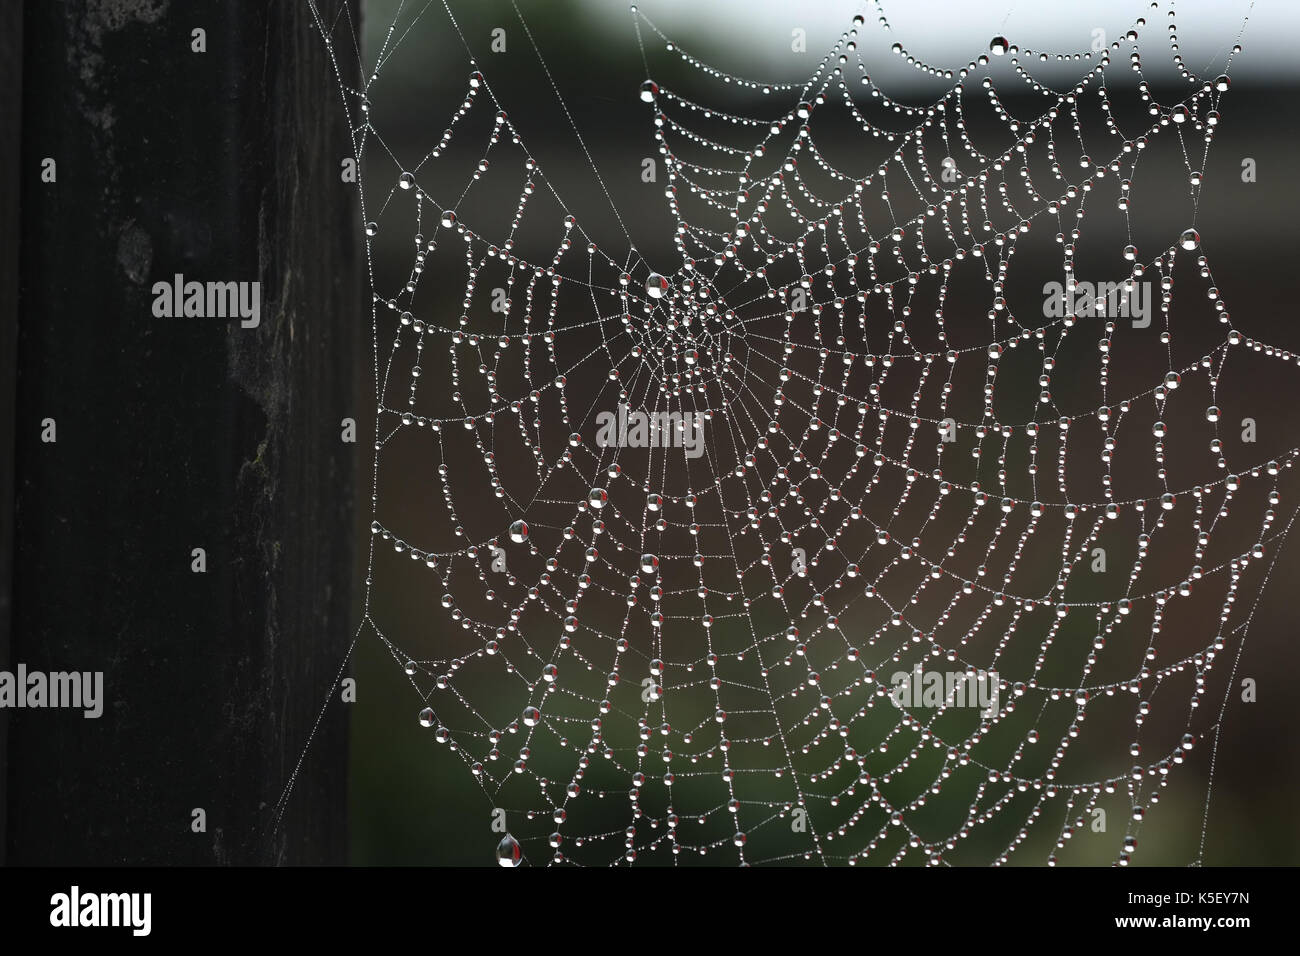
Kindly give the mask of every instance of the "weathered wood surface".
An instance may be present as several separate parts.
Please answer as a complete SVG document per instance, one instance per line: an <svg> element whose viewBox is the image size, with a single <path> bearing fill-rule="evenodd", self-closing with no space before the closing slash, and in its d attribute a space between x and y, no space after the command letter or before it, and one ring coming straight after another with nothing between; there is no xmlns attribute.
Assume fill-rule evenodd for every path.
<svg viewBox="0 0 1300 956"><path fill-rule="evenodd" d="M5 848L8 864L341 862L345 859L346 721L340 707L326 710L280 830L273 830L274 805L293 769L352 636L357 446L340 442L340 419L357 415L357 357L365 349L357 210L338 168L349 147L335 80L306 3L77 1L27 3L22 32L21 259L16 351L14 600L8 661L43 670L104 671L106 706L99 720L66 711L10 711L8 721ZM151 286L178 273L199 281L260 281L262 308L258 328L219 318L155 318ZM207 573L191 572L191 549L206 549ZM57 183L40 180L45 156L57 161ZM192 833L191 812L206 810L207 833ZM40 422L57 422L57 443L42 442ZM206 53L190 50L194 28L206 30Z"/></svg>

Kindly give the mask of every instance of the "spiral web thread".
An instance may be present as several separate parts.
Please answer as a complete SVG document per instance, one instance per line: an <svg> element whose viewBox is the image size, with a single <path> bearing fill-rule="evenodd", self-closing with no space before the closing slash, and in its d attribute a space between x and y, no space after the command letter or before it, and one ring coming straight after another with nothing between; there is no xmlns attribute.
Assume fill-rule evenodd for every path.
<svg viewBox="0 0 1300 956"><path fill-rule="evenodd" d="M1296 510L1279 511L1295 447L1252 461L1215 406L1231 360L1300 361L1235 330L1195 223L1203 176L1236 46L1203 78L1182 61L1172 7L1154 4L1103 50L1042 54L996 37L961 71L930 66L894 42L882 9L854 18L805 84L759 83L705 65L632 7L632 24L651 83L611 94L646 112L664 179L652 188L675 220L673 264L646 261L630 240L616 253L594 243L523 141L483 66L467 58L465 97L427 153L396 157L383 138L379 81L420 30L461 30L446 3L402 5L360 90L347 86L341 62L360 51L354 23L314 13L335 65L354 136L372 281L377 441L364 635L378 637L411 681L413 709L441 760L460 757L510 831L483 835L504 863L769 862L931 864L1130 860L1162 794L1192 757L1209 760L1209 781L1182 859L1200 862L1210 807L1212 757L1255 606ZM703 454L674 447L602 447L598 415L628 409L703 414ZM923 670L996 672L1000 696L989 714L948 699L894 704L890 674ZM1150 328L1076 300L1054 318L1044 309L1044 278L1073 294L1087 257L1093 280L1152 284ZM874 84L868 66L871 56L897 56L943 89L928 105L904 105ZM1147 222L1155 256L1134 249L1141 183L1174 181L1182 220ZM384 622L380 598L425 622L399 638ZM377 238L389 232L416 239L400 257L378 255ZM1146 62L1138 49L1168 29L1168 50ZM1171 76L1165 103L1147 77L1158 68ZM743 103L734 113L704 104L720 94ZM1107 833L1090 825L1109 807Z"/></svg>

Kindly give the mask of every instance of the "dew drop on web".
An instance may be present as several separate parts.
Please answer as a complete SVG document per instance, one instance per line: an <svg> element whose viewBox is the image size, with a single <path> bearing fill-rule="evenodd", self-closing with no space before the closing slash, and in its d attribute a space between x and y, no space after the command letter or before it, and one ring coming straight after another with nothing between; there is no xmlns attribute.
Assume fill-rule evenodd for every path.
<svg viewBox="0 0 1300 956"><path fill-rule="evenodd" d="M522 850L517 840L511 835L507 833L498 844L495 853L498 864L502 867L511 868L519 866L522 861Z"/></svg>
<svg viewBox="0 0 1300 956"><path fill-rule="evenodd" d="M665 277L656 273L651 273L647 279L645 285L646 292L651 298L658 299L666 295L669 289L669 282Z"/></svg>

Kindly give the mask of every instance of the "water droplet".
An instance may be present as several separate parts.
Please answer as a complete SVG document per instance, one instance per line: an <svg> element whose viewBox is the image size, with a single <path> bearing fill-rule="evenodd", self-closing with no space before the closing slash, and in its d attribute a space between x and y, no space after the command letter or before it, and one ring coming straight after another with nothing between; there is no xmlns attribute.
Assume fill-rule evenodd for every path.
<svg viewBox="0 0 1300 956"><path fill-rule="evenodd" d="M1132 245L1127 245L1123 251L1124 258L1129 261L1135 261L1138 255L1138 251L1136 247Z"/></svg>
<svg viewBox="0 0 1300 956"><path fill-rule="evenodd" d="M996 36L989 42L989 51L994 55L1001 56L1007 53L1009 46L1007 39L1002 36Z"/></svg>
<svg viewBox="0 0 1300 956"><path fill-rule="evenodd" d="M435 719L434 711L430 708L425 708L420 711L418 719L421 726L427 728L433 726Z"/></svg>
<svg viewBox="0 0 1300 956"><path fill-rule="evenodd" d="M519 866L522 861L522 851L518 842L514 837L507 833L498 844L495 855L498 863L501 867L511 868Z"/></svg>
<svg viewBox="0 0 1300 956"><path fill-rule="evenodd" d="M539 722L541 717L541 713L539 709L533 706L527 706L522 713L522 719L525 725L531 727L536 726Z"/></svg>
<svg viewBox="0 0 1300 956"><path fill-rule="evenodd" d="M454 212L450 210L446 210L442 215L440 220L441 224L444 228L452 228L456 222L456 216Z"/></svg>
<svg viewBox="0 0 1300 956"><path fill-rule="evenodd" d="M415 178L413 174L409 172L403 172L399 178L399 185L402 190L409 190L415 185Z"/></svg>
<svg viewBox="0 0 1300 956"><path fill-rule="evenodd" d="M509 533L512 541L516 543L522 543L527 539L529 532L527 524L521 520L517 520L510 525Z"/></svg>
<svg viewBox="0 0 1300 956"><path fill-rule="evenodd" d="M659 92L659 86L651 80L646 80L641 84L640 93L640 97L643 102L652 103Z"/></svg>
<svg viewBox="0 0 1300 956"><path fill-rule="evenodd" d="M1219 75L1214 82L1214 88L1219 92L1225 92L1231 87L1231 79L1226 75Z"/></svg>
<svg viewBox="0 0 1300 956"><path fill-rule="evenodd" d="M640 556L640 567L642 572L648 574L652 574L657 572L659 565L659 559L653 554L647 553Z"/></svg>
<svg viewBox="0 0 1300 956"><path fill-rule="evenodd" d="M376 222L368 222L365 226L365 234L370 237L376 236L378 232L378 227Z"/></svg>
<svg viewBox="0 0 1300 956"><path fill-rule="evenodd" d="M1199 233L1194 229L1189 229L1182 232L1179 242L1181 247L1187 251L1193 251L1199 247L1200 241Z"/></svg>
<svg viewBox="0 0 1300 956"><path fill-rule="evenodd" d="M588 503L591 508L599 510L603 508L608 500L608 495L604 488L596 487L591 489L588 496Z"/></svg>
<svg viewBox="0 0 1300 956"><path fill-rule="evenodd" d="M645 285L646 292L651 298L658 299L666 295L669 289L669 281L664 277L656 273L651 273L647 279Z"/></svg>

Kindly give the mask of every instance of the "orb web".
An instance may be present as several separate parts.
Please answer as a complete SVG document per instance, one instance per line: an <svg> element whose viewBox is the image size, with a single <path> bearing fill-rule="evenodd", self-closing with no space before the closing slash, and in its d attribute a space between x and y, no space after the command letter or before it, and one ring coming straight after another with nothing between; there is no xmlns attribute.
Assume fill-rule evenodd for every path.
<svg viewBox="0 0 1300 956"><path fill-rule="evenodd" d="M673 227L643 254L615 206L620 241L596 243L493 90L491 62L463 59L463 98L411 156L389 147L380 90L422 30L461 30L449 3L401 4L358 90L341 64L360 53L353 23L315 15L335 66L356 152L371 283L376 441L365 620L412 686L411 710L445 767L463 763L509 831L483 834L484 858L503 864L672 862L955 865L1129 860L1182 764L1215 748L1256 602L1296 513L1284 488L1297 448L1237 443L1224 384L1240 364L1300 361L1237 330L1211 268L1215 224L1196 219L1207 158L1229 95L1233 46L1206 77L1184 63L1171 4L1149 4L1102 49L1030 51L1005 28L970 44L975 57L960 69L932 65L894 37L882 7L853 18L803 83L763 82L713 67L631 7L645 82L613 93L616 111L639 111L663 180L651 188ZM512 7L598 191L613 200L520 9ZM877 86L871 67L887 60L914 68L935 92L925 101ZM379 610L381 592L426 623L390 625ZM1202 859L1209 787L1200 831L1186 834L1185 862ZM990 701L963 700L961 676L987 682Z"/></svg>

